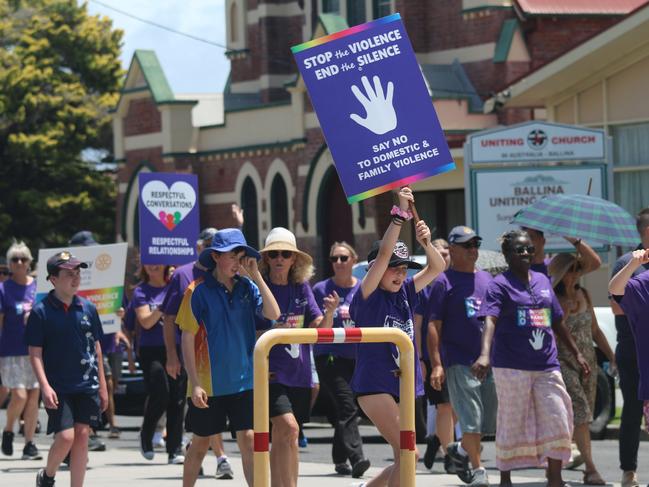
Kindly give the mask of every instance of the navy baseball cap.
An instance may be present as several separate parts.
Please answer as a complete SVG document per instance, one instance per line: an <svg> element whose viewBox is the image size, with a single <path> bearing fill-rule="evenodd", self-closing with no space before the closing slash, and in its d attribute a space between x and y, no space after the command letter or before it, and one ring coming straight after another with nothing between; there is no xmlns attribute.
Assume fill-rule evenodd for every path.
<svg viewBox="0 0 649 487"><path fill-rule="evenodd" d="M449 244L454 244L465 243L473 239L477 239L482 240L482 237L478 236L474 230L467 226L456 226L450 231L447 241L448 239Z"/></svg>
<svg viewBox="0 0 649 487"><path fill-rule="evenodd" d="M238 248L244 248L246 256L253 257L259 260L262 255L256 250L248 245L241 230L234 228L228 228L216 232L213 237L211 246L202 251L199 257L199 261L201 265L210 270L215 267L215 263L211 256L212 252L228 252Z"/></svg>
<svg viewBox="0 0 649 487"><path fill-rule="evenodd" d="M77 232L75 235L73 235L69 242L69 245L74 246L89 246L98 245L98 242L94 238L93 233L87 230Z"/></svg>
<svg viewBox="0 0 649 487"><path fill-rule="evenodd" d="M87 268L88 266L86 263L81 261L75 257L68 251L62 251L50 257L47 261L47 279L58 269L66 269L73 270L79 268Z"/></svg>

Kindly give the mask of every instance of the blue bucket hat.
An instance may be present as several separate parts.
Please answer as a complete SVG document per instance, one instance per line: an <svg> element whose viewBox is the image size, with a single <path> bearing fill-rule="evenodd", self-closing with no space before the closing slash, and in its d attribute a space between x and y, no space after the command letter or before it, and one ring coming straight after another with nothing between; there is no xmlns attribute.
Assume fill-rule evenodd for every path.
<svg viewBox="0 0 649 487"><path fill-rule="evenodd" d="M231 228L226 228L215 233L212 239L212 245L201 252L199 259L200 264L206 268L211 270L215 267L215 263L211 256L212 252L228 252L237 248L244 248L246 256L253 257L258 260L262 257L257 250L248 245L243 234L239 229Z"/></svg>

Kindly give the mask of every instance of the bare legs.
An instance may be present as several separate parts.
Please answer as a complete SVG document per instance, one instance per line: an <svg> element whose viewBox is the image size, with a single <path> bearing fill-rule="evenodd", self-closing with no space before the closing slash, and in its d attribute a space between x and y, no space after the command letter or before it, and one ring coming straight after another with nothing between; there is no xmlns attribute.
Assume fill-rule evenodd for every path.
<svg viewBox="0 0 649 487"><path fill-rule="evenodd" d="M272 428L272 446L270 452L271 476L271 487L296 487L298 475L298 444L299 426L293 414L288 413L271 418Z"/></svg>

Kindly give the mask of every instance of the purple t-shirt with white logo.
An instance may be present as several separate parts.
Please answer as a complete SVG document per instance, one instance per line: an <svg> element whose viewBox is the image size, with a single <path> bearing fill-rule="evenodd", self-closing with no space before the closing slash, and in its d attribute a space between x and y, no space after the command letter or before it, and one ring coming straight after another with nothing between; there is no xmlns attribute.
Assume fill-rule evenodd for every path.
<svg viewBox="0 0 649 487"><path fill-rule="evenodd" d="M540 273L531 271L528 286L513 275L512 271L508 271L495 277L488 286L486 296L478 313L479 318L493 316L497 318L492 354L492 366L497 367L536 371L559 370L555 337L551 327L552 323L563 319L563 312L548 277Z"/></svg>
<svg viewBox="0 0 649 487"><path fill-rule="evenodd" d="M639 373L638 400L649 400L649 353L646 352L649 345L649 326L647 326L647 310L649 307L649 272L644 272L631 278L625 288L624 296L613 296L622 308L626 316L635 341L636 357Z"/></svg>
<svg viewBox="0 0 649 487"><path fill-rule="evenodd" d="M167 286L159 287L152 286L147 283L140 283L134 290L131 305L134 311L143 306L148 306L151 311L160 307L164 299L167 288ZM139 323L136 316L136 331L138 347L157 347L164 346L163 327L163 320L161 319L152 327L148 329L144 329Z"/></svg>
<svg viewBox="0 0 649 487"><path fill-rule="evenodd" d="M334 314L333 323L333 328L347 328L354 327L354 323L349 314L349 307L354 295L360 287L360 279L352 288L342 288L336 285L332 279L328 279L314 284L313 291L315 299L324 316L324 298L335 291L340 298L340 302ZM314 346L314 356L329 355L336 357L351 359L355 359L357 346L354 344L318 344Z"/></svg>
<svg viewBox="0 0 649 487"><path fill-rule="evenodd" d="M419 298L412 278L407 278L400 290L394 293L378 288L365 300L360 289L355 295L350 306L350 316L355 322L355 327L387 327L398 328L405 332L414 341L414 321L413 316L414 310L418 304ZM386 393L399 398L399 378L395 372L399 369L400 357L398 348L393 343L367 343L358 345L356 364L351 383L352 390L357 394ZM414 359L415 383L415 396L423 396L423 384L417 351L415 347Z"/></svg>
<svg viewBox="0 0 649 487"><path fill-rule="evenodd" d="M27 346L24 342L25 322L25 315L31 311L36 295L36 282L34 279L30 285L21 285L10 279L0 285L0 314L4 314L3 324L0 334L0 357L13 356L24 356L28 355L28 350Z"/></svg>
<svg viewBox="0 0 649 487"><path fill-rule="evenodd" d="M205 277L205 271L196 267L195 262L190 262L179 267L175 270L171 279L167 287L167 292L160 309L167 315L177 315L186 289L192 281Z"/></svg>
<svg viewBox="0 0 649 487"><path fill-rule="evenodd" d="M295 344L289 345L281 344L273 347L269 355L269 370L271 374L271 383L279 383L286 386L312 388L312 380L310 344ZM279 285L268 283L269 288L277 302L281 313L279 318L276 322L285 324L292 328L307 328L312 321L323 314L315 300L312 290L308 283L297 284ZM257 329L268 329L271 325L270 321L257 319Z"/></svg>
<svg viewBox="0 0 649 487"><path fill-rule="evenodd" d="M494 278L487 272L479 270L471 273L457 271L450 269L443 273L434 281L424 316L426 324L431 320L441 320L442 324L440 351L444 367L449 367L453 365L471 366L479 356L481 349L481 340L484 322L476 317L486 294L488 285Z"/></svg>

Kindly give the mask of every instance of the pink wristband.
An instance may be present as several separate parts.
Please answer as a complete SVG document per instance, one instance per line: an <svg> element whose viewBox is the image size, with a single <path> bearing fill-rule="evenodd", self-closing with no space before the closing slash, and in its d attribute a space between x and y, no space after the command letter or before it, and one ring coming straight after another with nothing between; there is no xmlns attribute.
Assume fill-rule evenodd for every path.
<svg viewBox="0 0 649 487"><path fill-rule="evenodd" d="M390 214L392 215L390 216L397 216L402 218L405 220L411 220L413 217L412 213L408 210L401 210L398 206L394 205L391 210Z"/></svg>

